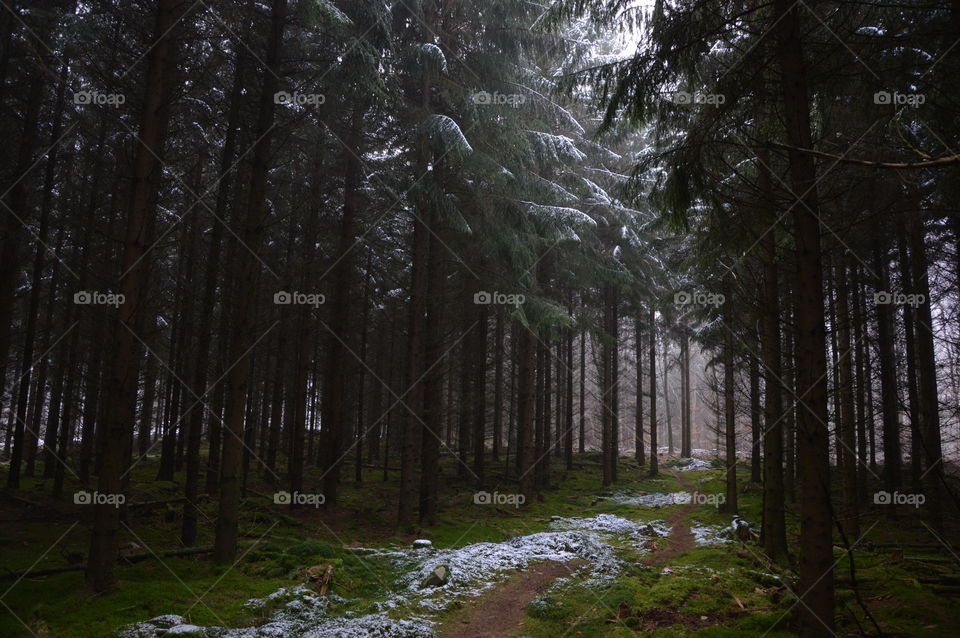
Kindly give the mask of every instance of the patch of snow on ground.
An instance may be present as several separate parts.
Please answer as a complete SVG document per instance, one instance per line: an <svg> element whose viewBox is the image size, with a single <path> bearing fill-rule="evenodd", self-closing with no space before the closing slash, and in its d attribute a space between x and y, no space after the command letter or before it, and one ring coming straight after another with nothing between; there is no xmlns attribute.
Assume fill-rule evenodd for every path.
<svg viewBox="0 0 960 638"><path fill-rule="evenodd" d="M720 544L732 541L726 533L730 529L719 525L695 525L690 528L696 544L699 546L707 546Z"/></svg>
<svg viewBox="0 0 960 638"><path fill-rule="evenodd" d="M630 505L656 508L678 504L690 503L690 492L678 492L667 494L661 493L639 494L628 492L618 492L609 497L603 497L607 500L611 500L621 505Z"/></svg>
<svg viewBox="0 0 960 638"><path fill-rule="evenodd" d="M615 573L619 570L619 562L614 553L613 548L596 533L582 530L544 532L513 538L501 543L475 543L461 548L439 550L424 560L409 567L404 581L407 589L427 594L437 590L443 590L455 596L459 594L476 595L496 584L503 573L524 569L532 562L545 561L568 562L577 559L585 559L595 564L591 570L595 577ZM450 567L450 578L448 584L430 589L420 590L421 582L439 566ZM430 607L445 606L454 601L449 600L426 603Z"/></svg>
<svg viewBox="0 0 960 638"><path fill-rule="evenodd" d="M708 461L698 458L694 458L681 459L677 464L673 466L673 469L683 472L696 471L711 469L712 465Z"/></svg>

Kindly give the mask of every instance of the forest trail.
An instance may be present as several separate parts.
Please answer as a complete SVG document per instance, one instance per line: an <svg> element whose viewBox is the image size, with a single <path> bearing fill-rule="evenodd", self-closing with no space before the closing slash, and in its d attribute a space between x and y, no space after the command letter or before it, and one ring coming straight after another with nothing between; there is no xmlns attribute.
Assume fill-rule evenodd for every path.
<svg viewBox="0 0 960 638"><path fill-rule="evenodd" d="M543 593L559 578L571 575L587 562L580 560L566 563L545 561L532 566L528 570L516 575L483 599L441 630L440 635L444 638L500 638L517 635L526 612L526 606L539 595ZM667 521L671 529L669 546L655 552L642 561L644 565L651 566L662 564L679 556L695 547L694 538L686 519L699 505L692 502L670 516ZM682 473L668 471L686 491L694 491L695 487Z"/></svg>
<svg viewBox="0 0 960 638"><path fill-rule="evenodd" d="M464 615L441 631L443 638L500 638L516 635L525 616L527 604L544 592L560 577L569 576L587 563L581 560L563 563L552 561L545 561L532 566L528 570L516 575L469 610Z"/></svg>
<svg viewBox="0 0 960 638"><path fill-rule="evenodd" d="M644 560L643 564L651 566L661 564L671 560L694 548L695 544L693 535L687 522L687 518L698 506L696 502L691 502L670 516L667 521L671 528L670 539L670 545L652 554ZM692 493L695 488L688 478L681 473L673 471L668 472L676 479L684 489Z"/></svg>

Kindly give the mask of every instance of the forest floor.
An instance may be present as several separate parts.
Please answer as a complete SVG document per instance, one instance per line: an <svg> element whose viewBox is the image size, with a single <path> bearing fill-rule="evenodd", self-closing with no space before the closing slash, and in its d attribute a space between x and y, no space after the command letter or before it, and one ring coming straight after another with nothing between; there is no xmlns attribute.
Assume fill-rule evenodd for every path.
<svg viewBox="0 0 960 638"><path fill-rule="evenodd" d="M732 517L708 503L678 499L693 492L712 496L723 492L723 470L703 464L691 467L677 459L667 459L659 477L652 478L630 458L621 459L619 479L612 488L601 486L598 454L577 455L571 471L555 459L551 485L524 507L475 503L475 487L458 473L454 460L444 458L440 515L434 526L397 532L395 528L396 473L364 467L362 483L346 482L337 508L292 510L272 503L270 483L251 480L244 504L241 553L235 566L216 567L204 555L173 557L117 565L118 589L105 597L88 593L78 570L41 577L36 572L82 562L87 548L89 512L82 506L49 498L50 481L29 478L17 492L0 491L0 602L0 636L73 637L188 635L249 638L272 635L309 638L406 638L512 636L532 638L649 636L788 636L796 607L794 571L771 566L754 543L742 543L729 533ZM869 507L862 518L863 535L852 554L835 547L838 635L877 634L865 608L888 636L952 636L960 622L957 599L945 596L958 563L910 510L892 522L879 507ZM123 554L158 553L179 548L181 474L173 482L156 482L153 460L137 466L131 489L133 505L127 509L120 546ZM745 466L740 468L739 515L759 531L760 495ZM329 595L318 597L304 577L307 567L333 567ZM488 466L488 489L508 493L512 486L502 462ZM215 502L207 499L199 545L211 544ZM450 569L449 583L426 588L422 580L440 565ZM790 548L796 548L796 509L788 506ZM848 567L854 557L859 596L855 595ZM167 634L164 624L179 627Z"/></svg>

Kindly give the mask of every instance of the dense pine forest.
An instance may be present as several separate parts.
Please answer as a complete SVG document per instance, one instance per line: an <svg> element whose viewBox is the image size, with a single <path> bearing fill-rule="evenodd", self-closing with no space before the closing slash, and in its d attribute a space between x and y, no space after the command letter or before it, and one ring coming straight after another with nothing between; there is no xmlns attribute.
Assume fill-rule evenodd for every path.
<svg viewBox="0 0 960 638"><path fill-rule="evenodd" d="M960 622L960 0L540 0L0 0L0 257L0 636L44 637L537 638L652 636L956 636Z"/></svg>

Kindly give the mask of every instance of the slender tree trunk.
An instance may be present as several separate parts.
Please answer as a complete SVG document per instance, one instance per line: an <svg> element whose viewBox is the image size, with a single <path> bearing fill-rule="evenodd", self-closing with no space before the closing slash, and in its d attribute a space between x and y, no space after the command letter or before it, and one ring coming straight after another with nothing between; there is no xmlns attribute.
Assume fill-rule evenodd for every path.
<svg viewBox="0 0 960 638"><path fill-rule="evenodd" d="M910 429L911 483L914 490L920 490L923 456L920 429L920 408L918 404L918 386L917 382L914 309L910 303L902 306L904 333L904 357L906 361L906 373L908 408L908 417L910 421ZM906 226L901 219L898 223L898 242L901 282L913 282L908 251ZM905 284L903 288L912 290L912 284Z"/></svg>
<svg viewBox="0 0 960 638"><path fill-rule="evenodd" d="M417 218L413 220L414 229L411 250L412 256L409 313L407 336L406 381L408 388L404 401L405 411L401 433L400 480L398 523L403 528L413 524L416 515L418 478L416 469L420 448L421 427L415 419L423 402L423 391L420 381L423 363L423 344L425 301L427 290L427 261L429 250L429 235L425 224Z"/></svg>
<svg viewBox="0 0 960 638"><path fill-rule="evenodd" d="M422 406L421 441L421 475L419 513L419 521L428 525L435 525L438 507L440 446L443 421L442 389L444 380L443 366L446 293L446 277L443 258L446 249L442 242L443 230L439 214L433 210L428 217L432 231L429 244L428 261L428 284L426 302L426 336L424 398ZM465 379L471 370L471 357L475 356L468 344L478 337L475 332L466 339L463 360ZM467 455L462 452L459 469L466 469ZM471 304L465 306L465 310L472 311L477 308ZM467 312L464 319L471 317L472 313ZM460 446L462 451L466 440Z"/></svg>
<svg viewBox="0 0 960 638"><path fill-rule="evenodd" d="M538 342L536 334L529 328L524 326L520 328L519 343L518 415L517 432L517 451L520 491L530 503L533 494L535 453L534 447L535 387L537 347Z"/></svg>
<svg viewBox="0 0 960 638"><path fill-rule="evenodd" d="M856 441L854 407L853 368L853 353L851 345L848 279L848 271L842 259L837 265L837 299L836 304L837 324L837 338L839 350L839 390L841 411L839 415L840 433L840 452L843 459L841 466L841 477L843 502L842 525L847 538L854 541L860 537L857 485L856 456L855 451Z"/></svg>
<svg viewBox="0 0 960 638"><path fill-rule="evenodd" d="M898 387L896 373L895 338L894 331L893 306L887 303L877 303L876 308L878 330L877 336L881 386L883 456L883 480L886 491L893 493L902 485L902 459L898 418ZM874 271L879 279L876 283L876 291L881 292L889 292L889 279L885 253L878 245L874 247Z"/></svg>
<svg viewBox="0 0 960 638"><path fill-rule="evenodd" d="M657 405L656 360L657 362L655 310L651 307L649 314L648 328L649 332L649 367L650 389L650 476L657 476L659 470L658 466Z"/></svg>
<svg viewBox="0 0 960 638"><path fill-rule="evenodd" d="M783 564L788 557L784 509L785 488L783 471L783 420L785 416L782 403L782 361L780 319L780 297L778 275L776 263L776 240L774 230L765 234L761 241L763 248L763 308L761 332L761 354L764 364L763 508L762 539L765 553L775 562ZM766 167L770 165L761 156L759 181L767 206L771 204L771 176Z"/></svg>
<svg viewBox="0 0 960 638"><path fill-rule="evenodd" d="M579 372L579 421L578 452L582 455L585 451L585 403L586 393L585 389L586 385L586 332L582 329L580 333L579 355L580 353Z"/></svg>
<svg viewBox="0 0 960 638"><path fill-rule="evenodd" d="M491 455L492 461L499 461L503 434L502 429L503 408L504 358L504 330L503 313L497 310L495 321L494 385L493 408L493 433Z"/></svg>
<svg viewBox="0 0 960 638"><path fill-rule="evenodd" d="M730 513L738 512L737 488L736 423L736 413L734 379L735 375L734 364L735 360L733 334L730 328L725 331L725 340L723 353L724 363L725 452L726 476L725 502L723 510ZM726 292L726 298L723 310L724 320L728 327L734 325L732 293L727 286Z"/></svg>
<svg viewBox="0 0 960 638"><path fill-rule="evenodd" d="M482 304L479 308L479 314L476 339L476 347L474 355L473 402L473 417L474 455L473 470L478 487L482 486L485 474L486 422L486 370L487 348L488 314L488 306ZM439 418L436 426L440 427Z"/></svg>
<svg viewBox="0 0 960 638"><path fill-rule="evenodd" d="M866 501L868 481L871 474L868 464L866 429L868 408L866 402L866 385L871 382L865 377L865 357L866 351L869 346L867 342L868 332L865 326L864 299L864 288L861 283L862 279L861 266L855 265L852 270L853 328L855 367L855 391L856 421L857 455L858 460L857 469L858 500L862 502Z"/></svg>
<svg viewBox="0 0 960 638"><path fill-rule="evenodd" d="M644 347L642 329L642 322L638 311L635 321L636 365L636 391L635 452L635 457L638 465L642 467L645 463L645 455L643 435L643 416L644 412L643 405L643 377L642 354Z"/></svg>
<svg viewBox="0 0 960 638"><path fill-rule="evenodd" d="M573 398L574 368L573 354L574 350L574 332L572 327L566 329L566 372L565 389L566 411L564 437L564 452L566 469L570 471L573 467L573 440L574 418ZM571 292L569 303L569 314L573 314L572 297Z"/></svg>
<svg viewBox="0 0 960 638"><path fill-rule="evenodd" d="M751 356L749 361L750 409L751 435L751 451L750 466L752 483L760 483L762 479L762 471L761 447L762 439L759 360L755 357Z"/></svg>

